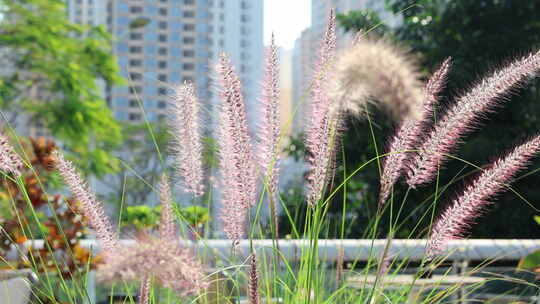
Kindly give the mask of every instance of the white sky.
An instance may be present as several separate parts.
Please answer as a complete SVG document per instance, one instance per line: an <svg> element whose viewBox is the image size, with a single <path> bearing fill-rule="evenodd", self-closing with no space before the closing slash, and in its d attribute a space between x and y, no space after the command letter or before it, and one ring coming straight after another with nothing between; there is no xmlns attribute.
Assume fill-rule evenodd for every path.
<svg viewBox="0 0 540 304"><path fill-rule="evenodd" d="M279 46L289 49L293 48L295 39L299 37L301 32L311 24L311 0L264 0L264 41L265 45L269 44L271 33L274 32L276 43Z"/></svg>

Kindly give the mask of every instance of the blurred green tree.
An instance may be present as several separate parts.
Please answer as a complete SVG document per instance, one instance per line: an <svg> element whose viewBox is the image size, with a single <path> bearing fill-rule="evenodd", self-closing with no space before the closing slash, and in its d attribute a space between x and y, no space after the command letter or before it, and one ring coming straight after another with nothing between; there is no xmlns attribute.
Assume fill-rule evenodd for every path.
<svg viewBox="0 0 540 304"><path fill-rule="evenodd" d="M122 138L119 125L114 119L101 93L102 86L98 83L98 78L111 85L122 83L117 64L111 49L111 38L105 28L77 25L68 21L65 1L57 0L0 0L0 49L2 61L2 72L0 76L0 106L7 120L16 127L17 122L28 121L16 119L24 115L31 121L40 123L69 150L79 167L87 173L99 175L118 170L118 163L110 152L113 147L121 144Z"/></svg>
<svg viewBox="0 0 540 304"><path fill-rule="evenodd" d="M466 90L476 81L506 61L540 47L540 1L487 0L479 1L457 0L453 1L439 0L386 0L387 7L395 13L404 15L402 24L395 28L383 27L385 35L410 47L412 52L419 53L426 75L448 56L453 56L454 62L439 111L444 114L445 107L455 97ZM479 166L486 164L521 140L540 131L540 80L537 78L519 90L496 112L482 119L477 130L466 136L465 141L454 154ZM540 174L524 174L513 184L513 188L529 202L524 201L511 191L501 195L488 213L472 230L472 237L499 238L525 238L538 237L538 227L529 220L540 207L540 192L534 185L540 185ZM343 141L346 158L344 162L349 172L376 154L368 122L351 119ZM428 227L431 216L421 217L430 207L429 203L415 210L423 200L433 201L430 197L435 191L435 183L409 193L402 215L403 223L397 237L405 237L418 225L417 232ZM375 164L363 171L355 178L366 183L361 199L352 201L359 206L349 206L355 212L360 220L350 236L360 236L377 204L379 173ZM439 185L450 185L447 191L443 192L436 205L439 210L462 187L463 179L458 178L466 174L474 174L474 168L454 159L442 168ZM382 113L373 110L372 125L379 154L393 132L395 123ZM366 20L366 14L350 13L338 18L343 28L350 31L366 30L365 25L376 18L372 16ZM394 216L400 206L407 187L402 186L395 189L396 202ZM334 202L333 215L338 218L340 214L342 198L338 196ZM533 173L540 168L539 159L529 167L528 173ZM337 173L337 184L342 173Z"/></svg>

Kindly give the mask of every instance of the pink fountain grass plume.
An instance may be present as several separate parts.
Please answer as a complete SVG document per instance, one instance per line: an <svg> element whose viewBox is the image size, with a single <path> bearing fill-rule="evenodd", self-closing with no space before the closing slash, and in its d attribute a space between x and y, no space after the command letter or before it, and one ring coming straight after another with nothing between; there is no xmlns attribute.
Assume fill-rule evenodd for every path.
<svg viewBox="0 0 540 304"><path fill-rule="evenodd" d="M538 154L540 147L540 135L537 135L523 144L518 146L505 156L494 162L466 187L462 194L455 199L443 212L433 225L428 242L427 255L430 259L435 255L445 250L449 241L463 237L467 230L471 225L475 219L481 215L484 208L490 204L489 198L505 190L506 186L518 171L526 167L531 158Z"/></svg>
<svg viewBox="0 0 540 304"><path fill-rule="evenodd" d="M172 130L173 143L171 146L172 154L176 156L176 166L180 175L184 181L184 186L185 190L199 196L204 193L204 171L202 157L203 146L202 148L199 114L200 103L195 93L195 89L193 83L186 83L174 88L174 93L170 101L172 112L172 116L169 123Z"/></svg>
<svg viewBox="0 0 540 304"><path fill-rule="evenodd" d="M176 231L174 218L173 213L171 191L169 183L166 175L163 175L160 182L159 187L159 197L161 205L161 209L159 227L159 232L160 238L164 240L173 241L176 237Z"/></svg>
<svg viewBox="0 0 540 304"><path fill-rule="evenodd" d="M262 110L259 141L259 161L262 173L268 186L269 194L274 196L277 189L278 177L279 171L278 167L279 155L280 120L279 113L279 81L278 58L277 49L274 43L274 37L272 33L271 45L266 49L266 59L263 83L262 97L260 101Z"/></svg>
<svg viewBox="0 0 540 304"><path fill-rule="evenodd" d="M23 163L21 159L10 144L8 139L5 135L0 133L0 169L6 172L12 173L15 177L19 177L21 175L20 170L23 166Z"/></svg>
<svg viewBox="0 0 540 304"><path fill-rule="evenodd" d="M177 244L161 239L148 238L143 240L138 240L135 245L119 247L104 264L99 265L97 270L98 280L110 283L120 281L137 281L151 277L156 279L156 283L164 287L173 289L181 295L194 294L208 285L204 277L204 272L200 262L196 260L190 250L181 247Z"/></svg>
<svg viewBox="0 0 540 304"><path fill-rule="evenodd" d="M248 298L250 304L259 304L260 302L259 287L259 283L257 265L257 261L255 253L253 253L248 257L249 263L248 288Z"/></svg>
<svg viewBox="0 0 540 304"><path fill-rule="evenodd" d="M403 172L406 167L406 163L410 152L418 142L425 130L426 126L430 124L433 111L433 108L439 99L439 95L444 86L451 63L451 58L447 58L430 78L425 86L424 101L421 107L418 111L418 119L412 118L408 118L402 123L395 136L391 139L388 150L389 155L386 156L383 161L383 169L381 177L381 184L379 200L379 204L384 204L391 192L393 187Z"/></svg>
<svg viewBox="0 0 540 304"><path fill-rule="evenodd" d="M438 122L428 137L419 148L419 152L413 157L408 171L407 182L412 188L430 182L445 159L447 154L459 143L463 135L472 129L480 115L492 111L496 105L505 100L511 90L522 84L540 68L540 52L536 52L515 61L503 68L494 72L488 77L483 79L466 94L460 97Z"/></svg>
<svg viewBox="0 0 540 304"><path fill-rule="evenodd" d="M255 158L252 147L251 140L248 130L246 110L242 93L241 83L229 60L225 54L221 54L217 68L221 90L220 95L222 102L219 114L219 148L220 166L222 190L222 218L224 222L224 229L227 236L236 243L244 234L246 216L250 207L256 203L257 179L257 174Z"/></svg>
<svg viewBox="0 0 540 304"><path fill-rule="evenodd" d="M336 83L330 91L331 98L342 103L345 111L361 118L367 115L367 105L376 100L375 105L382 107L396 119L400 121L408 117L418 118L418 109L425 99L418 60L403 47L385 38L364 37L361 41L346 49L339 52L334 65L331 81Z"/></svg>
<svg viewBox="0 0 540 304"><path fill-rule="evenodd" d="M113 228L104 210L102 203L98 201L94 194L90 190L71 162L64 159L63 155L58 151L54 151L55 166L63 180L80 204L78 208L89 223L90 227L95 231L98 240L102 248L102 252L106 258L115 252L118 246L118 237Z"/></svg>
<svg viewBox="0 0 540 304"><path fill-rule="evenodd" d="M305 140L309 170L307 177L307 201L310 206L314 206L321 198L325 187L329 180L329 170L333 164L334 156L334 145L337 140L337 135L340 110L329 94L329 87L332 69L332 64L334 63L336 42L335 21L334 11L332 10L330 14L325 35L321 44L319 52L319 56L314 73L310 95L311 98L309 106L309 120L306 126L306 135Z"/></svg>
<svg viewBox="0 0 540 304"><path fill-rule="evenodd" d="M139 297L138 303L141 304L149 304L150 290L151 279L149 278L143 278L140 284L139 292L138 299Z"/></svg>

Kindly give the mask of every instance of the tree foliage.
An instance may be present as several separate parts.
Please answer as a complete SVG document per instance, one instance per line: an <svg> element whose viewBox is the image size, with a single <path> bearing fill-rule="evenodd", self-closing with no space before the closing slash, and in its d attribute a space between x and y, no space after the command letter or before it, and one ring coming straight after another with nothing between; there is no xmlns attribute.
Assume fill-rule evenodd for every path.
<svg viewBox="0 0 540 304"><path fill-rule="evenodd" d="M114 119L102 95L103 85L99 83L98 78L109 84L118 84L122 82L111 47L111 38L104 27L83 26L71 23L67 18L65 3L59 0L1 0L0 47L3 73L0 77L0 106L7 115L7 119L16 127L22 115L27 115L31 121L40 122L73 153L78 165L86 171L99 175L116 170L117 164L109 151L122 140L119 125Z"/></svg>

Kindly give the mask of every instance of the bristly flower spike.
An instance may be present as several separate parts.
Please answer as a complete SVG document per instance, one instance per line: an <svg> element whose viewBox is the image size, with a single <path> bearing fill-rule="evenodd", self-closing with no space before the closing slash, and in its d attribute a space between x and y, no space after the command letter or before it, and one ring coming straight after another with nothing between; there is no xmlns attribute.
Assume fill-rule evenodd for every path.
<svg viewBox="0 0 540 304"><path fill-rule="evenodd" d="M473 128L478 117L483 113L489 112L500 102L504 101L503 97L507 96L511 90L525 81L540 68L540 50L513 62L505 67L492 73L489 77L483 79L466 94L460 97L438 122L428 137L420 147L418 153L414 156L408 169L407 183L413 187L430 182L436 174L439 167L444 161L447 155L459 142L463 135Z"/></svg>
<svg viewBox="0 0 540 304"><path fill-rule="evenodd" d="M149 304L150 290L151 279L146 277L141 280L138 297L139 298L138 303L141 304Z"/></svg>
<svg viewBox="0 0 540 304"><path fill-rule="evenodd" d="M274 43L274 35L272 34L271 42L266 51L266 58L264 76L262 86L262 97L260 101L262 110L259 141L259 163L261 168L261 172L265 178L270 195L275 195L277 188L279 168L278 170L279 152L280 123L279 110L279 81L278 58L277 49Z"/></svg>
<svg viewBox="0 0 540 304"><path fill-rule="evenodd" d="M201 132L199 118L199 114L200 104L195 92L195 86L191 83L186 83L182 85L174 87L173 95L169 102L172 110L172 115L169 124L172 130L173 143L170 147L176 158L176 166L180 176L183 178L185 190L199 196L204 193L204 171L202 157L202 153L203 149L201 139Z"/></svg>
<svg viewBox="0 0 540 304"><path fill-rule="evenodd" d="M23 163L21 159L10 144L8 138L4 134L0 133L0 169L4 171L12 173L13 175L17 177L21 175L20 170L23 166Z"/></svg>
<svg viewBox="0 0 540 304"><path fill-rule="evenodd" d="M330 75L335 56L336 39L334 10L331 10L327 26L326 32L320 47L318 61L315 68L310 94L311 99L309 106L310 115L308 123L306 127L306 135L305 140L309 170L307 178L307 201L310 206L314 206L321 198L325 187L329 179L329 170L332 165L334 154L334 145L337 140L337 135L339 112L339 108L334 104L334 100L330 97L329 92Z"/></svg>
<svg viewBox="0 0 540 304"><path fill-rule="evenodd" d="M109 221L102 204L89 189L87 185L83 180L70 161L65 160L62 154L58 151L54 151L53 156L55 160L55 165L60 175L74 196L80 203L79 209L88 221L90 226L94 230L102 248L103 253L106 258L115 252L118 246L118 237Z"/></svg>
<svg viewBox="0 0 540 304"><path fill-rule="evenodd" d="M492 163L490 167L482 172L480 176L473 180L465 189L461 195L454 200L445 210L433 225L428 242L427 253L428 258L432 258L435 255L445 250L449 241L463 237L466 231L477 217L481 215L482 209L489 205L489 198L503 191L507 185L518 171L526 166L530 159L540 151L540 135L537 135L523 144L518 146L504 157Z"/></svg>
<svg viewBox="0 0 540 304"><path fill-rule="evenodd" d="M257 261L255 253L252 253L248 258L249 265L248 286L248 298L250 304L259 304L260 302L258 275L257 265Z"/></svg>
<svg viewBox="0 0 540 304"><path fill-rule="evenodd" d="M176 231L173 213L172 202L171 189L167 178L165 174L163 174L159 186L159 196L161 207L159 228L159 232L160 238L164 240L173 241L176 237Z"/></svg>
<svg viewBox="0 0 540 304"><path fill-rule="evenodd" d="M219 113L219 151L222 192L222 219L224 223L224 230L228 238L236 244L243 237L245 226L246 217L250 207L256 203L257 179L257 174L255 158L252 148L251 139L248 131L247 118L240 80L226 55L221 53L217 70L221 90L220 95L222 103Z"/></svg>
<svg viewBox="0 0 540 304"><path fill-rule="evenodd" d="M424 101L420 109L418 109L418 118L409 118L404 121L399 128L395 136L391 139L388 150L389 155L386 156L383 161L383 169L381 177L381 185L379 199L379 204L383 205L390 195L392 188L403 172L406 167L406 162L409 157L409 151L413 149L418 142L427 126L430 125L433 109L439 99L439 95L444 86L451 63L451 58L447 58L430 78L425 86Z"/></svg>

